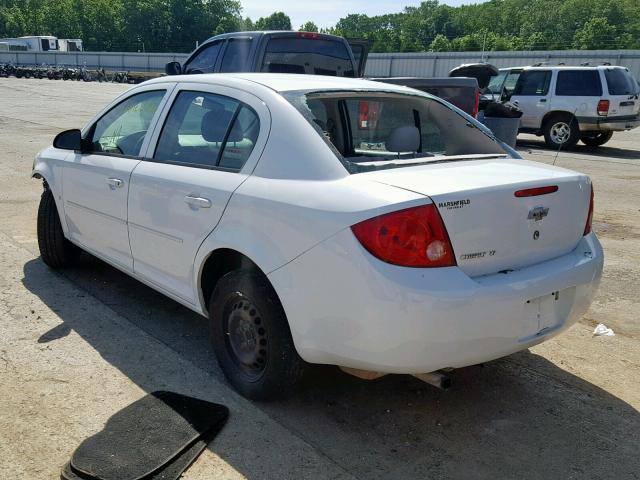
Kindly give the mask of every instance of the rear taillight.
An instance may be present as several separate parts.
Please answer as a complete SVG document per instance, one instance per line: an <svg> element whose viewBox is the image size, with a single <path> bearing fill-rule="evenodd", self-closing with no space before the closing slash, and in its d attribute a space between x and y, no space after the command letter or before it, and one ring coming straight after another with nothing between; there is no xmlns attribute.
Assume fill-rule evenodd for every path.
<svg viewBox="0 0 640 480"><path fill-rule="evenodd" d="M361 129L367 129L368 127L369 104L370 103L366 101L362 101L359 103L359 107L358 128Z"/></svg>
<svg viewBox="0 0 640 480"><path fill-rule="evenodd" d="M474 117L476 117L479 111L480 91L477 87L475 93L475 101L471 114Z"/></svg>
<svg viewBox="0 0 640 480"><path fill-rule="evenodd" d="M410 267L443 267L456 265L454 253L448 234L437 209L433 203L386 214L361 222L351 227L354 234L361 244L374 256L388 263Z"/></svg>
<svg viewBox="0 0 640 480"><path fill-rule="evenodd" d="M363 130L375 130L377 126L379 116L381 108L381 103L376 101L359 101L358 118L358 129Z"/></svg>
<svg viewBox="0 0 640 480"><path fill-rule="evenodd" d="M610 104L609 100L600 100L597 105L597 111L598 115L603 116L609 115L608 114Z"/></svg>
<svg viewBox="0 0 640 480"><path fill-rule="evenodd" d="M309 32L301 31L297 32L297 38L314 39L318 39L319 37L319 33L315 32Z"/></svg>
<svg viewBox="0 0 640 480"><path fill-rule="evenodd" d="M590 202L589 207L588 214L585 226L583 235L586 235L592 232L592 222L594 206L594 196L593 185L591 184Z"/></svg>

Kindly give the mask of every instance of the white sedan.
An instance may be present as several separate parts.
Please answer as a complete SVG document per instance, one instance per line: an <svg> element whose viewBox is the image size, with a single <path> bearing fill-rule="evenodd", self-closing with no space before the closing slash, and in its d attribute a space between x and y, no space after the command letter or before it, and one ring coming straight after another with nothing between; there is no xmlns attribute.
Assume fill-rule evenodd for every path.
<svg viewBox="0 0 640 480"><path fill-rule="evenodd" d="M492 360L540 343L568 328L586 312L597 289L603 266L603 251L591 227L593 192L589 177L573 171L524 160L472 118L442 100L408 88L357 79L279 74L219 74L158 78L131 89L112 102L83 129L63 132L35 160L32 176L43 179L44 190L38 215L38 240L43 261L53 269L69 264L81 248L210 319L211 339L222 370L238 391L251 398L269 398L288 393L300 378L307 362L337 365L362 376L395 373L420 374Z"/></svg>

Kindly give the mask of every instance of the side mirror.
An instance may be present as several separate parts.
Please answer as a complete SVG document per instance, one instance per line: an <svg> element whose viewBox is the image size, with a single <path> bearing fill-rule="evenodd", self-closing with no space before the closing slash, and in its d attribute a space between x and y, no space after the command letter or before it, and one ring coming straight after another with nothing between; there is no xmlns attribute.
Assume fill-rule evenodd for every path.
<svg viewBox="0 0 640 480"><path fill-rule="evenodd" d="M165 73L168 75L180 75L182 72L182 68L180 63L176 61L172 61L174 62L170 62L165 65Z"/></svg>
<svg viewBox="0 0 640 480"><path fill-rule="evenodd" d="M72 130L67 130L60 133L56 136L53 142L53 146L58 149L80 151L82 150L82 144L81 131L78 129L70 129Z"/></svg>

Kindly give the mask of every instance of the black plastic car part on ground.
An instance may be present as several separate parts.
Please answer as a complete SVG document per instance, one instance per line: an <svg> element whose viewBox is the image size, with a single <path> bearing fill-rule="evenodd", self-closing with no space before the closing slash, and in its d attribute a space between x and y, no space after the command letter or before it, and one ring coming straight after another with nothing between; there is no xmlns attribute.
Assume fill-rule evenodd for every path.
<svg viewBox="0 0 640 480"><path fill-rule="evenodd" d="M132 480L145 479L164 480L177 479L182 473L189 466L223 426L228 416L228 410L225 406L167 391L160 391L149 394L114 414L107 422L103 430L83 441L74 452L70 461L64 468L61 474L62 479Z"/></svg>

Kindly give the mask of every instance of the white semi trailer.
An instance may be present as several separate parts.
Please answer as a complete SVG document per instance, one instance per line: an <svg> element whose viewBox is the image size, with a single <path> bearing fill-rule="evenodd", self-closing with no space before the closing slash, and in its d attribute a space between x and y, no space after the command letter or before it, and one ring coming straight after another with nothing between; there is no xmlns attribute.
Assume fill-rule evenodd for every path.
<svg viewBox="0 0 640 480"><path fill-rule="evenodd" d="M12 38L8 38L0 39L1 50L6 51L20 51L35 52L58 51L59 49L57 37L51 36L22 36L24 37Z"/></svg>

